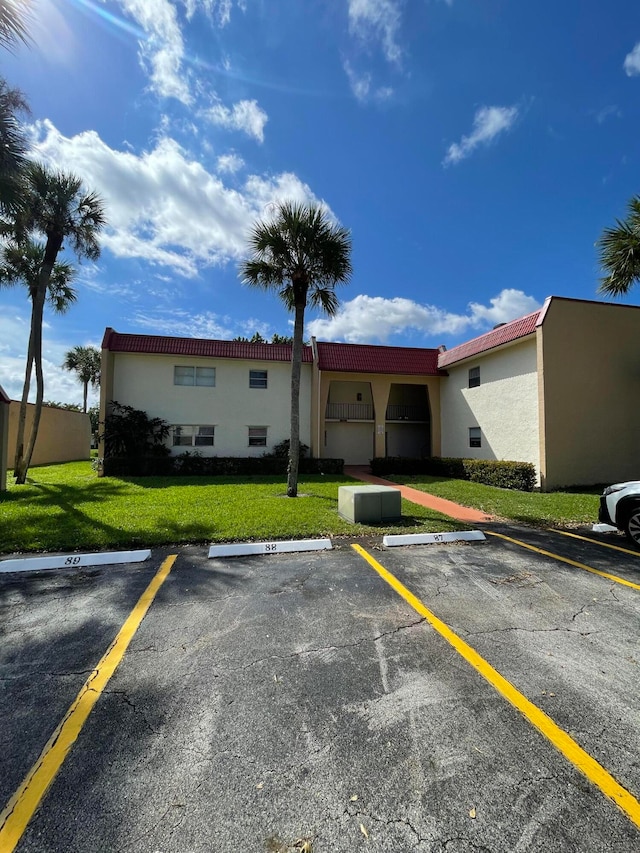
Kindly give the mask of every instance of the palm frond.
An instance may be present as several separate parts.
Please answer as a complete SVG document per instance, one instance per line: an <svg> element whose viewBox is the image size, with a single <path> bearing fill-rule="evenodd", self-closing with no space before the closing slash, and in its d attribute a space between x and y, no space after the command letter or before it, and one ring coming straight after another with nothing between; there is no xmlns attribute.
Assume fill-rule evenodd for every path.
<svg viewBox="0 0 640 853"><path fill-rule="evenodd" d="M635 196L629 203L627 220L617 220L615 227L605 229L597 244L600 264L607 274L600 281L599 292L614 296L625 295L633 285L640 280L640 197Z"/></svg>

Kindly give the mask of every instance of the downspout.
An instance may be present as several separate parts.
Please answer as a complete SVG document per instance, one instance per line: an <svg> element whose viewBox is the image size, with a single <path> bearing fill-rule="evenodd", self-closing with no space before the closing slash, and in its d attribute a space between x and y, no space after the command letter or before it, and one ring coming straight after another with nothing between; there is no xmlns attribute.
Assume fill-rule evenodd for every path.
<svg viewBox="0 0 640 853"><path fill-rule="evenodd" d="M318 356L317 343L316 339L313 335L311 338L311 344L314 369L317 369L317 406L316 410L317 432L317 458L321 458L322 454L320 440L320 435L321 431L320 427L321 421L320 412L321 390L321 379Z"/></svg>

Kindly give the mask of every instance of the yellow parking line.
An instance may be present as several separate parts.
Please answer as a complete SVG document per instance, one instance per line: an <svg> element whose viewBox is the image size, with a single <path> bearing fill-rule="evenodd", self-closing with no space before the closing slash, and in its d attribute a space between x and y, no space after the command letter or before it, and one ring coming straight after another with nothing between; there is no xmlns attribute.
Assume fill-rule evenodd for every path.
<svg viewBox="0 0 640 853"><path fill-rule="evenodd" d="M446 640L453 648L536 728L578 769L623 811L636 826L640 828L640 802L626 789L619 784L608 771L583 749L545 713L521 693L470 646L440 620L392 574L362 547L353 543L352 548L369 563L384 580Z"/></svg>
<svg viewBox="0 0 640 853"><path fill-rule="evenodd" d="M65 715L52 734L37 760L0 815L0 853L12 853L79 734L91 711L115 671L162 584L168 575L178 555L172 555L166 558L104 655L83 686Z"/></svg>
<svg viewBox="0 0 640 853"><path fill-rule="evenodd" d="M529 550L573 566L623 585L640 590L640 585L606 572L601 571L587 565L537 547L502 534L491 531L485 530L485 534L499 538L507 541Z"/></svg>
<svg viewBox="0 0 640 853"><path fill-rule="evenodd" d="M640 557L640 552L625 548L588 537L578 535L567 531L549 528L551 532L580 540L631 555L636 557Z"/></svg>

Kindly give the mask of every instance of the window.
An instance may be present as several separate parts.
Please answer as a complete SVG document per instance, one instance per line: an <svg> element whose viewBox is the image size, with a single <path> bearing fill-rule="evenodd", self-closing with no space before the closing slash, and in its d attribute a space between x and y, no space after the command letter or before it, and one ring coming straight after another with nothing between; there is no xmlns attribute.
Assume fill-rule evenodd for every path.
<svg viewBox="0 0 640 853"><path fill-rule="evenodd" d="M481 427L469 427L469 447L481 447Z"/></svg>
<svg viewBox="0 0 640 853"><path fill-rule="evenodd" d="M265 389L267 388L267 380L268 372L260 370L250 370L249 385L250 388Z"/></svg>
<svg viewBox="0 0 640 853"><path fill-rule="evenodd" d="M267 443L267 427L248 427L248 443L249 447L265 447Z"/></svg>
<svg viewBox="0 0 640 853"><path fill-rule="evenodd" d="M480 386L481 383L480 378L480 367L469 368L468 377L468 387L471 388Z"/></svg>
<svg viewBox="0 0 640 853"><path fill-rule="evenodd" d="M175 425L172 429L172 445L189 447L194 446L213 446L215 429L213 425L204 426L184 425Z"/></svg>
<svg viewBox="0 0 640 853"><path fill-rule="evenodd" d="M215 368L186 366L174 366L174 385L215 387Z"/></svg>

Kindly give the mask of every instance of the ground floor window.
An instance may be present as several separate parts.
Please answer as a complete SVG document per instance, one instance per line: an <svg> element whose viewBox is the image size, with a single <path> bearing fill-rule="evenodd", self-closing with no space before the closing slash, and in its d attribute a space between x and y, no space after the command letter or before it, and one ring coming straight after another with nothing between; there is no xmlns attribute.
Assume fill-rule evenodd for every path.
<svg viewBox="0 0 640 853"><path fill-rule="evenodd" d="M480 427L469 427L469 446L477 448L481 446L481 431Z"/></svg>
<svg viewBox="0 0 640 853"><path fill-rule="evenodd" d="M267 427L248 427L248 443L249 447L266 447L267 441Z"/></svg>
<svg viewBox="0 0 640 853"><path fill-rule="evenodd" d="M173 446L214 446L215 427L212 425L174 425L172 428L172 442Z"/></svg>

